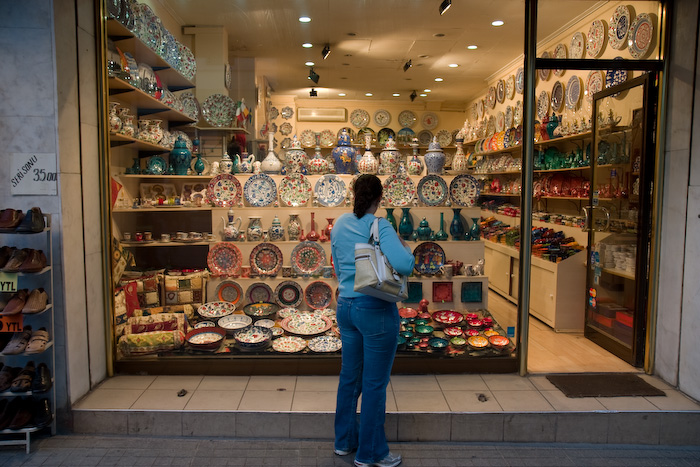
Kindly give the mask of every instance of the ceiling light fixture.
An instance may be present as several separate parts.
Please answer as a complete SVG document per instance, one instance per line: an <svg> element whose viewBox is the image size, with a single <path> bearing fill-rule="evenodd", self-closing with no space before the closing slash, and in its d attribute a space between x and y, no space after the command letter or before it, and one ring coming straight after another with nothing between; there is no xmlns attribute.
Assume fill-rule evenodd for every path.
<svg viewBox="0 0 700 467"><path fill-rule="evenodd" d="M393 93L392 96L395 97L399 97L400 95L400 93Z"/></svg>
<svg viewBox="0 0 700 467"><path fill-rule="evenodd" d="M439 77L438 77L433 80L436 82L442 82L443 80L443 78Z"/></svg>
<svg viewBox="0 0 700 467"><path fill-rule="evenodd" d="M313 67L312 67L309 72L308 79L312 80L315 84L318 84L320 77L314 70Z"/></svg>
<svg viewBox="0 0 700 467"><path fill-rule="evenodd" d="M403 70L404 72L408 71L408 69L412 67L412 61L409 59L403 66Z"/></svg>
<svg viewBox="0 0 700 467"><path fill-rule="evenodd" d="M338 96L343 97L347 96L346 95L346 93L339 93Z"/></svg>
<svg viewBox="0 0 700 467"><path fill-rule="evenodd" d="M498 27L504 25L504 21L500 20L495 20L490 24L493 26Z"/></svg>
<svg viewBox="0 0 700 467"><path fill-rule="evenodd" d="M312 48L313 46L313 44L309 43L303 43L302 46L304 48Z"/></svg>
<svg viewBox="0 0 700 467"><path fill-rule="evenodd" d="M365 96L370 97L374 96L373 95L372 93L365 93Z"/></svg>
<svg viewBox="0 0 700 467"><path fill-rule="evenodd" d="M417 93L414 89L410 95L410 100L413 102L417 96Z"/></svg>
<svg viewBox="0 0 700 467"><path fill-rule="evenodd" d="M315 63L311 61L309 61L305 62L305 65L308 66L314 66L315 64Z"/></svg>
<svg viewBox="0 0 700 467"><path fill-rule="evenodd" d="M442 15L451 7L452 3L452 1L450 0L443 0L439 7L439 14Z"/></svg>
<svg viewBox="0 0 700 467"><path fill-rule="evenodd" d="M423 93L419 95L421 96L419 97L427 97L427 94Z"/></svg>
<svg viewBox="0 0 700 467"><path fill-rule="evenodd" d="M318 93L317 92L313 87L309 93L310 97L317 97Z"/></svg>
<svg viewBox="0 0 700 467"><path fill-rule="evenodd" d="M322 56L324 60L327 59L331 52L330 47L328 43L326 43L322 51Z"/></svg>
<svg viewBox="0 0 700 467"><path fill-rule="evenodd" d="M448 67L453 68L457 68L459 65L455 63L452 63L448 65Z"/></svg>
<svg viewBox="0 0 700 467"><path fill-rule="evenodd" d="M309 23L311 20L311 18L307 16L302 16L298 18L298 21L302 23Z"/></svg>
<svg viewBox="0 0 700 467"><path fill-rule="evenodd" d="M479 47L476 45L469 45L468 44L467 49L471 50L475 50Z"/></svg>
<svg viewBox="0 0 700 467"><path fill-rule="evenodd" d="M427 93L432 91L429 89L424 89L424 91L422 92Z"/></svg>

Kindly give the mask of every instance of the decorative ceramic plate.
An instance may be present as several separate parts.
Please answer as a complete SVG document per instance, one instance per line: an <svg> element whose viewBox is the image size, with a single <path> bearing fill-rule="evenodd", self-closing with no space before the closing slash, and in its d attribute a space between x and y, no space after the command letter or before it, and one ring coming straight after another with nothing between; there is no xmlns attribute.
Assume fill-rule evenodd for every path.
<svg viewBox="0 0 700 467"><path fill-rule="evenodd" d="M287 149L291 148L292 143L292 139L288 137L287 137L283 139L280 144L283 149Z"/></svg>
<svg viewBox="0 0 700 467"><path fill-rule="evenodd" d="M418 315L418 311L416 309L408 307L403 307L405 308L399 308L398 312L400 317L402 318L411 319L409 318L414 318Z"/></svg>
<svg viewBox="0 0 700 467"><path fill-rule="evenodd" d="M617 69L615 70L608 70L605 77L606 79L606 83L605 87L608 88L623 83L627 80L628 76L627 70ZM621 93L616 93L611 95L611 97L616 97ZM614 59L622 59L621 57L617 57Z"/></svg>
<svg viewBox="0 0 700 467"><path fill-rule="evenodd" d="M329 318L316 313L295 313L281 321L280 326L288 332L292 334L309 336L323 333L329 330L332 326L332 322Z"/></svg>
<svg viewBox="0 0 700 467"><path fill-rule="evenodd" d="M563 43L559 43L555 48L553 54L553 58L560 59L567 59L567 48ZM554 70L553 71L554 75L559 77L563 76L566 70L559 68Z"/></svg>
<svg viewBox="0 0 700 467"><path fill-rule="evenodd" d="M441 310L433 313L432 318L435 321L442 324L452 325L460 323L464 320L464 315L456 311L450 310ZM452 334L455 335L461 335L461 330L459 334Z"/></svg>
<svg viewBox="0 0 700 467"><path fill-rule="evenodd" d="M239 302L243 295L243 291L239 284L233 281L222 281L217 287L215 292L215 296L218 300L223 301L229 302L235 304Z"/></svg>
<svg viewBox="0 0 700 467"><path fill-rule="evenodd" d="M324 336L320 336L313 338L308 342L308 346L311 351L320 353L324 353L335 352L341 349L342 345L342 342L340 338L333 336L326 335Z"/></svg>
<svg viewBox="0 0 700 467"><path fill-rule="evenodd" d="M207 257L207 265L210 272L214 275L219 275L223 276L239 274L242 262L242 254L238 247L230 243L222 242L214 245L210 250Z"/></svg>
<svg viewBox="0 0 700 467"><path fill-rule="evenodd" d="M332 287L323 281L314 281L306 287L304 294L305 301L309 307L315 310L323 309L328 307L332 301L333 295Z"/></svg>
<svg viewBox="0 0 700 467"><path fill-rule="evenodd" d="M569 48L570 58L575 59L583 59L585 54L586 48L586 38L584 34L580 32L576 32L572 37Z"/></svg>
<svg viewBox="0 0 700 467"><path fill-rule="evenodd" d="M216 302L211 302L205 303L201 305L197 308L197 313L204 318L213 319L220 318L232 314L236 309L235 305L227 301L218 301Z"/></svg>
<svg viewBox="0 0 700 467"><path fill-rule="evenodd" d="M289 122L285 122L280 125L279 129L281 134L285 136L291 134L293 130L293 126Z"/></svg>
<svg viewBox="0 0 700 467"><path fill-rule="evenodd" d="M217 207L228 207L238 205L242 191L241 185L234 175L230 174L220 174L211 179L207 187L207 199Z"/></svg>
<svg viewBox="0 0 700 467"><path fill-rule="evenodd" d="M287 307L280 309L278 312L278 318L283 319L293 315L297 313L302 313L297 308L291 307ZM303 290L300 294L300 296L303 300Z"/></svg>
<svg viewBox="0 0 700 467"><path fill-rule="evenodd" d="M560 81L556 81L552 88L551 97L551 107L554 112L559 112L562 108L564 100L564 90L563 85Z"/></svg>
<svg viewBox="0 0 700 467"><path fill-rule="evenodd" d="M628 48L631 56L636 59L640 59L645 57L653 40L654 27L650 15L641 12L632 22L630 28L628 40Z"/></svg>
<svg viewBox="0 0 700 467"><path fill-rule="evenodd" d="M524 90L524 67L519 67L516 73L515 80L515 87L516 91L518 94L522 94Z"/></svg>
<svg viewBox="0 0 700 467"><path fill-rule="evenodd" d="M505 86L505 80L501 79L497 82L496 89L496 98L498 102L499 103L503 103L505 99L506 93Z"/></svg>
<svg viewBox="0 0 700 467"><path fill-rule="evenodd" d="M326 255L324 250L318 242L304 241L295 246L291 255L291 265L297 274L308 275L318 275L326 264Z"/></svg>
<svg viewBox="0 0 700 467"><path fill-rule="evenodd" d="M481 119L484 117L485 109L485 100L483 99L478 99L477 104L477 108L478 118Z"/></svg>
<svg viewBox="0 0 700 467"><path fill-rule="evenodd" d="M418 245L413 252L415 259L414 269L418 272L424 274L435 274L439 272L441 266L445 264L446 259L444 251L437 243L431 242L425 242Z"/></svg>
<svg viewBox="0 0 700 467"><path fill-rule="evenodd" d="M201 111L204 118L211 126L220 127L231 127L235 114L235 102L228 96L221 94L215 94L208 96L202 105Z"/></svg>
<svg viewBox="0 0 700 467"><path fill-rule="evenodd" d="M314 190L319 204L326 207L334 207L339 206L344 203L347 195L347 192L345 183L338 175L332 174L327 174L320 177L315 184Z"/></svg>
<svg viewBox="0 0 700 467"><path fill-rule="evenodd" d="M249 258L250 262L251 270L257 274L263 276L276 276L282 267L283 261L283 256L281 250L275 245L271 243L266 242L256 245L252 250Z"/></svg>
<svg viewBox="0 0 700 467"><path fill-rule="evenodd" d="M550 74L551 70L549 69L544 69L540 68L542 69L538 69L538 74L540 81L545 81L549 79ZM549 52L545 51L541 54L541 58L547 59L550 58Z"/></svg>
<svg viewBox="0 0 700 467"><path fill-rule="evenodd" d="M182 93L179 97L184 109L183 113L193 120L198 121L200 113L200 105L198 101L192 92L189 91Z"/></svg>
<svg viewBox="0 0 700 467"><path fill-rule="evenodd" d="M261 327L265 328L270 329L275 326L275 321L271 319L261 319L256 321L255 325Z"/></svg>
<svg viewBox="0 0 700 467"><path fill-rule="evenodd" d="M307 178L302 173L293 173L286 176L280 181L279 190L279 198L282 205L290 207L297 207L306 205L310 198L312 193L311 185Z"/></svg>
<svg viewBox="0 0 700 467"><path fill-rule="evenodd" d="M478 105L476 102L471 105L470 106L469 110L470 112L470 116L471 120L475 120L474 121L478 119Z"/></svg>
<svg viewBox="0 0 700 467"><path fill-rule="evenodd" d="M509 75L505 81L505 97L509 100L514 98L515 92L515 76L513 75Z"/></svg>
<svg viewBox="0 0 700 467"><path fill-rule="evenodd" d="M245 347L255 347L257 348L263 346L272 339L272 333L270 329L254 325L235 332L234 337L236 343Z"/></svg>
<svg viewBox="0 0 700 467"><path fill-rule="evenodd" d="M575 110L578 105L580 99L581 91L581 79L577 76L572 76L569 80L567 85L566 92L566 107L571 110Z"/></svg>
<svg viewBox="0 0 700 467"><path fill-rule="evenodd" d="M427 112L422 115L421 119L421 123L424 128L428 130L432 130L437 127L439 121L438 117L435 113L431 112Z"/></svg>
<svg viewBox="0 0 700 467"><path fill-rule="evenodd" d="M324 147L333 147L336 141L336 139L335 135L331 130L327 129L324 129L320 134L320 145Z"/></svg>
<svg viewBox="0 0 700 467"><path fill-rule="evenodd" d="M437 175L431 174L424 177L419 181L417 190L420 201L427 206L435 206L442 205L447 198L449 193L447 185L444 179Z"/></svg>
<svg viewBox="0 0 700 467"><path fill-rule="evenodd" d="M357 131L356 138L356 144L361 145L366 148L367 143L366 139L368 134L370 139L369 143L371 146L376 145L377 141L377 137L375 131L368 127L363 127Z"/></svg>
<svg viewBox="0 0 700 467"><path fill-rule="evenodd" d="M381 109L374 112L374 121L378 126L382 127L386 127L391 121L391 117L390 113L386 110Z"/></svg>
<svg viewBox="0 0 700 467"><path fill-rule="evenodd" d="M412 141L415 136L415 132L409 128L405 127L400 129L397 135L397 142L405 147L409 147Z"/></svg>
<svg viewBox="0 0 700 467"><path fill-rule="evenodd" d="M473 347L476 348L484 348L488 346L488 340L487 338L482 336L476 335L477 336L472 336L467 339L468 344Z"/></svg>
<svg viewBox="0 0 700 467"><path fill-rule="evenodd" d="M586 100L592 103L594 94L601 91L604 87L604 81L603 76L601 71L597 70L592 70L589 74L586 81Z"/></svg>
<svg viewBox="0 0 700 467"><path fill-rule="evenodd" d="M273 301L273 295L270 286L265 283L261 282L256 282L251 284L246 291L246 301L250 304L255 304L261 302L269 303ZM245 312L250 315L248 311L248 305L246 305ZM253 316L263 316L261 315L253 314Z"/></svg>
<svg viewBox="0 0 700 467"><path fill-rule="evenodd" d="M272 106L269 111L268 114L268 120L272 120L276 119L279 115L279 111L276 106Z"/></svg>
<svg viewBox="0 0 700 467"><path fill-rule="evenodd" d="M156 175L161 175L165 173L167 169L167 165L166 161L162 157L158 155L154 155L149 158L147 164L147 169L149 174Z"/></svg>
<svg viewBox="0 0 700 467"><path fill-rule="evenodd" d="M285 353L294 353L303 351L307 346L306 340L300 337L296 336L282 336L272 341L272 347L276 352Z"/></svg>
<svg viewBox="0 0 700 467"><path fill-rule="evenodd" d="M537 115L541 120L545 118L548 114L550 101L549 94L547 91L542 91L538 97L537 106Z"/></svg>
<svg viewBox="0 0 700 467"><path fill-rule="evenodd" d="M291 119L294 113L294 112L292 108L288 106L286 106L282 109L281 114L282 118L286 120Z"/></svg>
<svg viewBox="0 0 700 467"><path fill-rule="evenodd" d="M219 327L227 330L232 331L238 330L246 327L252 324L252 318L249 316L241 314L231 314L220 319L219 319L217 323Z"/></svg>
<svg viewBox="0 0 700 467"><path fill-rule="evenodd" d="M423 131L419 132L417 136L419 144L422 146L427 146L432 142L433 138L433 134L428 130L421 130Z"/></svg>
<svg viewBox="0 0 700 467"><path fill-rule="evenodd" d="M613 49L620 50L625 47L627 40L627 36L630 29L631 16L628 7L625 5L618 6L610 19L610 23L608 29L608 40L609 44Z"/></svg>
<svg viewBox="0 0 700 467"><path fill-rule="evenodd" d="M513 107L509 105L506 107L505 116L505 126L508 130L509 129L513 127Z"/></svg>
<svg viewBox="0 0 700 467"><path fill-rule="evenodd" d="M186 46L178 42L178 50L180 57L180 65L179 69L182 75L188 80L192 81L196 74L197 67L195 58L193 52Z"/></svg>
<svg viewBox="0 0 700 467"><path fill-rule="evenodd" d="M515 107L513 115L513 119L515 126L521 125L522 124L523 112L523 108L522 101L518 100Z"/></svg>
<svg viewBox="0 0 700 467"><path fill-rule="evenodd" d="M336 138L336 142L338 142L342 136L343 130L346 130L350 139L350 143L355 143L356 134L354 130L350 127L342 127L337 133Z"/></svg>
<svg viewBox="0 0 700 467"><path fill-rule="evenodd" d="M415 113L409 110L401 111L398 117L398 121L402 128L410 128L414 125L417 120Z"/></svg>
<svg viewBox="0 0 700 467"><path fill-rule="evenodd" d="M590 27L587 38L586 48L587 54L593 58L598 58L601 54L604 48L607 35L605 25L603 21L598 19L593 21Z"/></svg>
<svg viewBox="0 0 700 467"><path fill-rule="evenodd" d="M495 122L497 132L501 132L504 131L505 127L505 115L503 111L499 111L496 116L496 124Z"/></svg>
<svg viewBox="0 0 700 467"><path fill-rule="evenodd" d="M285 309L291 307L297 308L303 302L303 291L301 286L296 281L282 281L276 288L274 292L275 302ZM280 317L287 317L281 315L280 313Z"/></svg>
<svg viewBox="0 0 700 467"><path fill-rule="evenodd" d="M396 142L396 135L394 131L390 128L382 128L377 134L377 142L379 146L384 147L389 139L389 138L393 138Z"/></svg>
<svg viewBox="0 0 700 467"><path fill-rule="evenodd" d="M437 140L441 147L444 148L452 144L452 134L450 131L443 129L444 130L439 130L436 135L437 136Z"/></svg>
<svg viewBox="0 0 700 467"><path fill-rule="evenodd" d="M486 124L486 135L489 137L495 134L496 128L495 116L491 115L490 115Z"/></svg>
<svg viewBox="0 0 700 467"><path fill-rule="evenodd" d="M399 207L408 205L412 201L416 194L416 189L414 183L408 175L404 174L392 174L387 177L383 184L383 200L386 205L391 206Z"/></svg>
<svg viewBox="0 0 700 467"><path fill-rule="evenodd" d="M300 141L302 146L308 148L315 147L316 143L316 133L309 129L307 129L301 132Z"/></svg>
<svg viewBox="0 0 700 467"><path fill-rule="evenodd" d="M496 103L496 91L494 86L491 86L488 90L486 98L486 103L488 107L492 109L495 107Z"/></svg>
<svg viewBox="0 0 700 467"><path fill-rule="evenodd" d="M479 185L476 179L470 175L466 174L462 174L455 177L450 184L450 196L453 203L459 206L470 207L474 207L479 196Z"/></svg>
<svg viewBox="0 0 700 467"><path fill-rule="evenodd" d="M247 180L244 186L244 196L249 205L256 207L260 207L267 206L274 202L277 196L276 186L274 180L266 174L254 174Z"/></svg>
<svg viewBox="0 0 700 467"><path fill-rule="evenodd" d="M274 319L278 310L279 310L279 306L275 303L258 301L258 302L246 304L243 308L245 314L253 318L258 319L265 318L270 319Z"/></svg>
<svg viewBox="0 0 700 467"><path fill-rule="evenodd" d="M351 112L350 119L351 124L357 128L361 128L367 126L370 122L370 118L369 114L366 110L362 109L356 109Z"/></svg>

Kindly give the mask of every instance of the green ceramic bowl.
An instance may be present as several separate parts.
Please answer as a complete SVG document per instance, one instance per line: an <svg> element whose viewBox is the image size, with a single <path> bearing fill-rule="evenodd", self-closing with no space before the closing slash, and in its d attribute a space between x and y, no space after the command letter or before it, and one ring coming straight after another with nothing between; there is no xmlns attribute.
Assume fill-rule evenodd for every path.
<svg viewBox="0 0 700 467"><path fill-rule="evenodd" d="M419 335L423 336L427 336L431 335L434 329L432 326L424 325L419 325L421 326L416 326L416 333Z"/></svg>

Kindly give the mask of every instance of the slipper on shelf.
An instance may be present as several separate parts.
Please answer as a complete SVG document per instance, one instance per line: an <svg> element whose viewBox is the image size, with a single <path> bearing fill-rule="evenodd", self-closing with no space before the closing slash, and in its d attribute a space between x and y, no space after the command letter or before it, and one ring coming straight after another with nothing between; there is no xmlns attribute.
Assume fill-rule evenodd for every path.
<svg viewBox="0 0 700 467"><path fill-rule="evenodd" d="M24 352L30 339L32 334L31 330L31 326L27 325L21 332L16 332L8 343L3 350L3 355L15 355L20 354Z"/></svg>
<svg viewBox="0 0 700 467"><path fill-rule="evenodd" d="M42 288L38 288L31 291L29 294L25 304L21 311L24 314L32 314L42 312L46 308L48 301L48 295L46 291Z"/></svg>
<svg viewBox="0 0 700 467"><path fill-rule="evenodd" d="M36 374L34 363L33 361L29 361L12 382L10 389L11 392L27 392L31 389L33 380Z"/></svg>
<svg viewBox="0 0 700 467"><path fill-rule="evenodd" d="M20 371L20 368L10 366L5 364L0 372L0 392L4 392L9 389L13 381L16 377Z"/></svg>
<svg viewBox="0 0 700 467"><path fill-rule="evenodd" d="M24 307L28 299L29 295L28 289L21 289L14 294L0 313L0 315L6 316L7 315L14 315L20 313Z"/></svg>
<svg viewBox="0 0 700 467"><path fill-rule="evenodd" d="M24 352L26 354L37 354L43 352L46 348L46 346L50 340L49 332L43 327L34 332L33 332Z"/></svg>

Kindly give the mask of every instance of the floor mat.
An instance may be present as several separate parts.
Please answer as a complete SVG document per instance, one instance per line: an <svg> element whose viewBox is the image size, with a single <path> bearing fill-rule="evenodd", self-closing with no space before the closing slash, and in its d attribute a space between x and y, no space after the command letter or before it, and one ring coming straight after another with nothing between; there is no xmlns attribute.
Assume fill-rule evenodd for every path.
<svg viewBox="0 0 700 467"><path fill-rule="evenodd" d="M548 375L547 379L565 394L568 398L597 397L652 396L666 396L663 391L654 387L635 374L611 374L582 374Z"/></svg>

